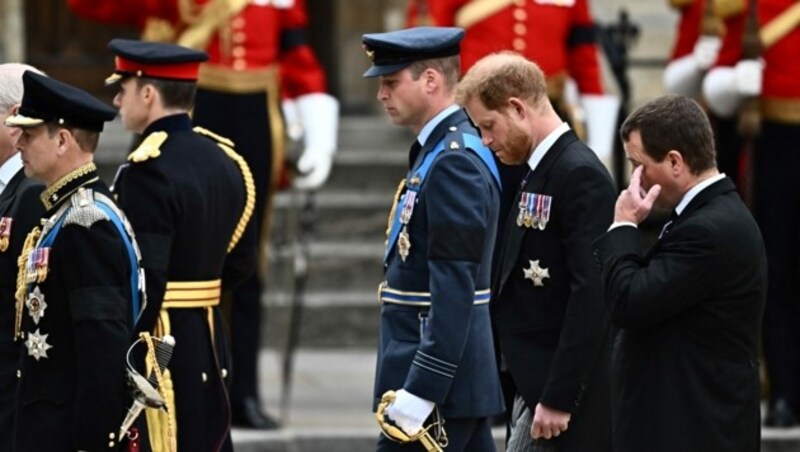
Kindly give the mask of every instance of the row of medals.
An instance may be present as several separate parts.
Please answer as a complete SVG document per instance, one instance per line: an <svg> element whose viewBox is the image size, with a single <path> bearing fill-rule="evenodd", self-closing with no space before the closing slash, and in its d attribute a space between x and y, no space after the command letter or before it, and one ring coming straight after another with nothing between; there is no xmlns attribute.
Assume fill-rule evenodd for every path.
<svg viewBox="0 0 800 452"><path fill-rule="evenodd" d="M523 192L520 199L519 206L519 211L516 220L517 227L524 227L544 230L549 220L552 197L535 193Z"/></svg>

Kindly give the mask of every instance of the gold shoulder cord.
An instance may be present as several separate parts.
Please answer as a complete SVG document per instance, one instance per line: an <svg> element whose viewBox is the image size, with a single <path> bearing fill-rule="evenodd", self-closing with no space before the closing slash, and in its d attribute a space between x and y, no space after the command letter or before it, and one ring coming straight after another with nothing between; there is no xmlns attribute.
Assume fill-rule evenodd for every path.
<svg viewBox="0 0 800 452"><path fill-rule="evenodd" d="M393 202L392 207L389 214L387 222L386 235L385 246L388 246L388 241L394 217L395 217L397 206L399 202L400 194L405 186L406 180L404 177L399 183L393 198Z"/></svg>
<svg viewBox="0 0 800 452"><path fill-rule="evenodd" d="M243 211L227 249L227 252L232 251L242 236L253 213L255 206L255 186L252 174L247 163L233 148L233 142L202 127L196 127L192 130L200 134L208 136L216 141L218 145L226 154L230 158L236 162L243 176L246 192L246 202Z"/></svg>
<svg viewBox="0 0 800 452"><path fill-rule="evenodd" d="M243 9L249 4L249 0L212 0L205 4L200 12L196 13L196 6L193 0L180 0L179 5L179 10L183 20L188 26L179 36L176 43L183 46L198 49L204 49L208 44L212 36L224 23Z"/></svg>

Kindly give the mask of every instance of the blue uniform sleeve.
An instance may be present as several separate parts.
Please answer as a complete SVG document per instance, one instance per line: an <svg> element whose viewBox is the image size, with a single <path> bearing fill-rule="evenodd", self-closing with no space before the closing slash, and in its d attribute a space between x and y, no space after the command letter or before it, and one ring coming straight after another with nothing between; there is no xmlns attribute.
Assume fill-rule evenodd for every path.
<svg viewBox="0 0 800 452"><path fill-rule="evenodd" d="M475 292L485 287L476 287L476 280L481 262L489 222L494 220L492 213L491 182L479 167L480 162L468 153L445 151L434 164L425 181L425 205L428 222L428 265L430 276L431 305L427 325L404 386L409 392L438 404L444 403L458 369L470 329Z"/></svg>

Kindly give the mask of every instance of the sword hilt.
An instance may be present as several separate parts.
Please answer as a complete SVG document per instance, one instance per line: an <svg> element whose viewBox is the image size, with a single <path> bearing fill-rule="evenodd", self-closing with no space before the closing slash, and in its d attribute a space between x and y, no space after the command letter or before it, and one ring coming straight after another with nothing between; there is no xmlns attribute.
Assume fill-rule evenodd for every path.
<svg viewBox="0 0 800 452"><path fill-rule="evenodd" d="M443 420L439 417L438 410L434 410L434 422L422 428L419 432L413 435L409 435L404 431L393 423L385 414L386 409L395 401L396 395L395 391L390 390L384 393L375 413L377 421L383 435L393 441L401 443L407 443L419 441L428 452L443 452L443 448L447 447L448 441L443 425ZM436 437L432 436L430 432L433 428L438 430Z"/></svg>

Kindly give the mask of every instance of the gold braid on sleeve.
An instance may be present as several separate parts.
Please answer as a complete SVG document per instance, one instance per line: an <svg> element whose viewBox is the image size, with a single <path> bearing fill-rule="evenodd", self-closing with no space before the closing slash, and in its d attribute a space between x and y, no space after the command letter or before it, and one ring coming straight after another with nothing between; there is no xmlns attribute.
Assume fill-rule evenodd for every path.
<svg viewBox="0 0 800 452"><path fill-rule="evenodd" d="M15 319L14 340L16 341L21 335L21 324L24 307L25 298L27 291L26 271L29 257L40 237L42 230L38 227L34 227L28 234L26 238L21 252L17 260L18 270L15 297L16 301L15 306Z"/></svg>

